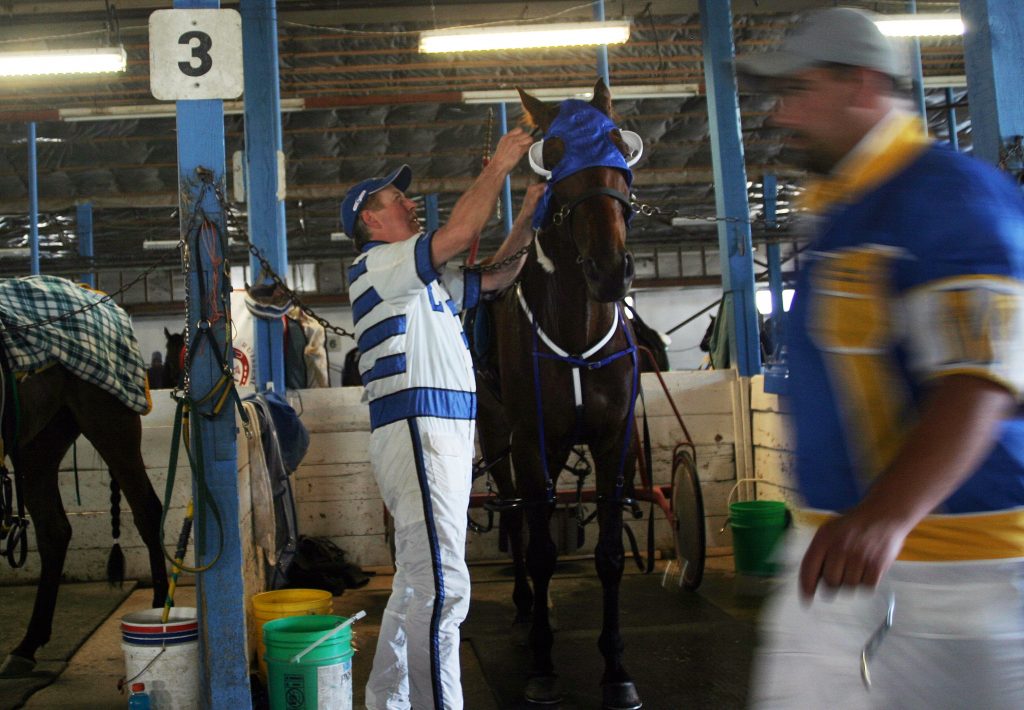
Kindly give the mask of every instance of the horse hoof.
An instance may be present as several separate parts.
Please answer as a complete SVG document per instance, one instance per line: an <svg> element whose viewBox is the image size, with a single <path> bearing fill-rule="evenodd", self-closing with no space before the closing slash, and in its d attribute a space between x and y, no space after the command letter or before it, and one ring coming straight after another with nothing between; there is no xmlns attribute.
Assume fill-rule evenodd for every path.
<svg viewBox="0 0 1024 710"><path fill-rule="evenodd" d="M638 710L643 704L636 689L635 683L628 682L607 683L602 686L603 700L603 709L608 710Z"/></svg>
<svg viewBox="0 0 1024 710"><path fill-rule="evenodd" d="M528 621L523 622L517 621L512 624L510 636L513 645L519 647L528 647L529 630L532 624Z"/></svg>
<svg viewBox="0 0 1024 710"><path fill-rule="evenodd" d="M525 697L528 703L534 704L549 705L558 704L562 699L562 695L557 675L552 674L550 675L536 676L528 679L525 691Z"/></svg>
<svg viewBox="0 0 1024 710"><path fill-rule="evenodd" d="M21 678L30 677L37 661L12 654L8 655L0 669L0 678Z"/></svg>

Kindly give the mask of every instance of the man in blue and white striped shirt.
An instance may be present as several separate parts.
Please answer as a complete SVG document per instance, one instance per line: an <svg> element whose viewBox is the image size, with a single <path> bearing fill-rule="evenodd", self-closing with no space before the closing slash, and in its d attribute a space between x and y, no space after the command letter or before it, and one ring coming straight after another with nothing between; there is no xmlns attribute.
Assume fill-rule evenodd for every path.
<svg viewBox="0 0 1024 710"><path fill-rule="evenodd" d="M383 618L372 671L366 690L366 705L372 710L436 709L457 710L463 708L459 662L459 627L468 610L470 581L464 558L466 518L471 481L476 394L472 361L458 312L475 305L482 291L500 289L512 282L522 265L523 257L503 270L481 274L445 264L470 246L491 217L502 182L530 147L530 136L517 128L502 137L489 164L454 206L448 223L433 232L421 231L415 204L404 193L411 181L411 169L404 165L385 177L367 179L350 189L341 206L342 225L361 251L349 271L349 290L360 357L359 368L371 414L370 460L383 498L395 521L396 572L391 596ZM501 260L529 242L532 212L543 186L531 187L512 231L494 258Z"/></svg>

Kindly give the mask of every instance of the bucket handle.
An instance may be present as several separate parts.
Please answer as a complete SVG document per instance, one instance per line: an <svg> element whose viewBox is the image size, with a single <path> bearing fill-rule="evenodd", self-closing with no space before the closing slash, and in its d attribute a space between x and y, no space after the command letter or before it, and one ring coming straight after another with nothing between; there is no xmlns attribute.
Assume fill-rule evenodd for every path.
<svg viewBox="0 0 1024 710"><path fill-rule="evenodd" d="M361 610L324 634L311 644L290 659L290 663L298 663L301 658L316 648L338 632L346 628L351 625L356 621L366 616L366 612Z"/></svg>
<svg viewBox="0 0 1024 710"><path fill-rule="evenodd" d="M727 497L727 510L732 501L733 495L737 492L740 485L746 482L751 482L776 486L778 488L786 488L780 484L773 481L751 477L738 478ZM723 534L729 526L731 521L731 515L727 516L719 532ZM786 515L786 527L788 528L792 523L792 515L787 506Z"/></svg>

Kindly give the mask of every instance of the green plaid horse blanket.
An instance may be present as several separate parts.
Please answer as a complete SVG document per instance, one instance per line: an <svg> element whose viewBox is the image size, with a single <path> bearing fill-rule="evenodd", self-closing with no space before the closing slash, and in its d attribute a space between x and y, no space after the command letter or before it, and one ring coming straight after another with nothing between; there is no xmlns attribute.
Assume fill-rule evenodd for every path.
<svg viewBox="0 0 1024 710"><path fill-rule="evenodd" d="M118 305L111 301L99 304L69 318L40 324L96 303L103 298L102 294L81 287L66 279L52 276L31 276L0 281L0 333L10 366L15 372L36 370L57 361L74 375L114 395L132 410L145 414L151 409L146 377L146 367L128 316Z"/></svg>

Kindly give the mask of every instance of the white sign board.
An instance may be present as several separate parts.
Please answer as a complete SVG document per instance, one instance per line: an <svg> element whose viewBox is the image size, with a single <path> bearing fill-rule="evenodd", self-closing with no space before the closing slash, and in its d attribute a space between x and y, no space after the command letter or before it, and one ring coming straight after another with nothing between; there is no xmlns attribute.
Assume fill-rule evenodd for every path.
<svg viewBox="0 0 1024 710"><path fill-rule="evenodd" d="M242 42L241 16L235 9L172 9L154 11L149 18L150 67L151 92L156 99L166 100L235 99L243 93Z"/></svg>

